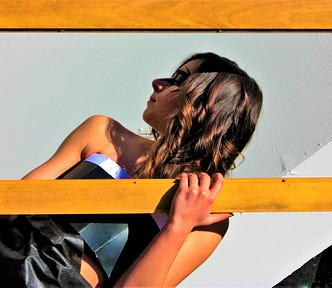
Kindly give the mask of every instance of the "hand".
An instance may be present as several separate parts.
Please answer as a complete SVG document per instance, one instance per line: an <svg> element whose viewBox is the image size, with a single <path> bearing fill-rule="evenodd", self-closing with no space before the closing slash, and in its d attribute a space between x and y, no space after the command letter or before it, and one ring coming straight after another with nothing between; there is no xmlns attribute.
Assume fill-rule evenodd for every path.
<svg viewBox="0 0 332 288"><path fill-rule="evenodd" d="M212 177L212 182L209 175L205 173L194 174L192 173L182 173L180 176L180 181L178 189L173 199L172 205L170 210L169 221L170 222L181 227L181 229L187 229L191 231L195 226L203 226L222 221L233 215L229 213L210 214L210 210L213 203L222 187L224 180L223 176L219 173L214 174Z"/></svg>

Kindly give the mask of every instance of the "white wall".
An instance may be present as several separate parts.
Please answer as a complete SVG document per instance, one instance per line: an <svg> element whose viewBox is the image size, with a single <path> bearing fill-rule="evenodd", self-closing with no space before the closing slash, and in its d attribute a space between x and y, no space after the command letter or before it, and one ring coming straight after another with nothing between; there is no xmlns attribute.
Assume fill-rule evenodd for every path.
<svg viewBox="0 0 332 288"><path fill-rule="evenodd" d="M146 127L141 118L141 114L151 93L151 80L157 77L164 77L171 74L181 60L193 53L203 51L213 51L237 61L246 70L257 79L264 92L264 105L263 112L256 135L246 153L246 161L233 173L233 177L272 177L282 175L293 168L330 140L332 135L331 104L332 77L331 50L332 35L328 33L245 33L222 33L218 34L190 33L117 33L0 33L0 99L1 103L0 126L2 132L0 172L0 179L16 179L50 157L66 135L87 117L95 113L111 115L135 131L142 127Z"/></svg>
<svg viewBox="0 0 332 288"><path fill-rule="evenodd" d="M151 93L151 79L170 75L182 59L195 52L212 51L233 59L259 81L264 93L263 111L255 137L245 153L247 159L231 176L236 177L271 177L299 175L304 177L317 176L331 176L332 145L323 146L332 140L332 60L332 33L222 33L218 34L190 33L148 33L144 34L126 33L95 33L0 33L0 126L1 130L0 153L0 179L17 179L50 157L67 134L87 117L93 114L109 114L135 131L145 126L141 119L141 114ZM277 282L332 242L331 229L331 213L258 213L236 215L231 221L229 233L208 262L186 280L183 285L217 286L230 287L269 286ZM313 160L319 151L318 160Z"/></svg>
<svg viewBox="0 0 332 288"><path fill-rule="evenodd" d="M237 213L230 221L230 226L225 238L217 248L213 255L196 271L189 276L180 286L184 287L240 287L244 288L253 287L272 287L278 283L322 251L332 244L332 212L312 212L310 213ZM290 171L283 177L332 177L331 157L332 153L332 141L321 149Z"/></svg>

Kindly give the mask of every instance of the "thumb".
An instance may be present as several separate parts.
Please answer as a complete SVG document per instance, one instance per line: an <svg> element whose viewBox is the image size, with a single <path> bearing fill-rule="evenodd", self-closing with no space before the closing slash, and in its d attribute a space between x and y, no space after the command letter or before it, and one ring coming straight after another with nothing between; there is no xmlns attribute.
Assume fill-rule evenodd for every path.
<svg viewBox="0 0 332 288"><path fill-rule="evenodd" d="M209 219L209 220L211 223L211 224L223 221L227 219L228 219L234 215L231 213L212 213L214 214L210 214Z"/></svg>

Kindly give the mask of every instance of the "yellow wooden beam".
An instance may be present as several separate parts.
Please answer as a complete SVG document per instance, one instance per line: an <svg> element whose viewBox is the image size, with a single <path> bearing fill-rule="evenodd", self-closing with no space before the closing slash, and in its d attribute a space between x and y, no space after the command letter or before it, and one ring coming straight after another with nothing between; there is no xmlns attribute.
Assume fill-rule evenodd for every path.
<svg viewBox="0 0 332 288"><path fill-rule="evenodd" d="M55 0L38 0L22 1L0 0L0 28L5 29L110 29L118 30L125 29L140 29L145 30L164 29L168 30L173 29L210 29L214 30L237 29L332 29L332 1L324 0L320 1L314 0L281 0L277 1L265 0L253 0L249 1L237 0L143 0L114 0L110 1L70 0L63 1Z"/></svg>
<svg viewBox="0 0 332 288"><path fill-rule="evenodd" d="M0 180L0 214L6 215L11 214L105 214L128 213L142 213L163 212L168 210L171 199L177 185L175 180L169 179L132 179L128 180ZM264 178L262 179L226 179L224 186L213 207L212 212L284 212L289 211L293 212L304 211L332 211L332 178Z"/></svg>

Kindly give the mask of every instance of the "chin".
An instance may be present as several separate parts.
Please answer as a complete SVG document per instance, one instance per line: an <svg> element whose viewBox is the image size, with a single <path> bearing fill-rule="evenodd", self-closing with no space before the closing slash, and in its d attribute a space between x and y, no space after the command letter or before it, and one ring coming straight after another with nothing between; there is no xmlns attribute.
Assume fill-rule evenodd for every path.
<svg viewBox="0 0 332 288"><path fill-rule="evenodd" d="M145 122L147 124L159 132L163 126L163 124L150 114L148 113L147 109L143 112L142 117L142 118Z"/></svg>
<svg viewBox="0 0 332 288"><path fill-rule="evenodd" d="M146 109L142 114L142 119L149 125L150 125L149 120L149 118L147 114Z"/></svg>

